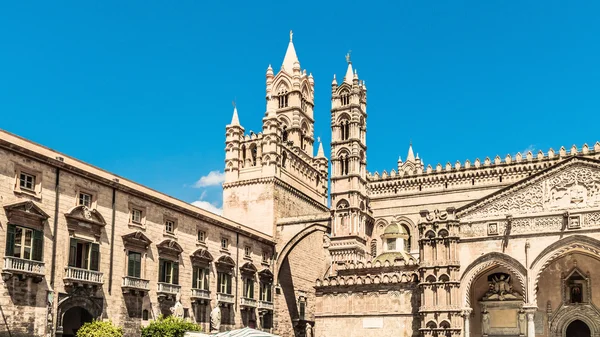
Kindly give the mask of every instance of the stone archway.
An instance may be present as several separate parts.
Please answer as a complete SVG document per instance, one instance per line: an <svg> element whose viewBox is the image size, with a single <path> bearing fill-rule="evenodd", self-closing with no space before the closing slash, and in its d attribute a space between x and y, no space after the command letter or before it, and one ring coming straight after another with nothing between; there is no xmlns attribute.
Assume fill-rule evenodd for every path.
<svg viewBox="0 0 600 337"><path fill-rule="evenodd" d="M574 306L565 306L555 313L551 319L550 326L550 337L578 337L576 336L568 336L567 331L573 322L579 321L585 324L589 330L589 336L594 337L600 337L600 314L594 306L586 305L578 305Z"/></svg>
<svg viewBox="0 0 600 337"><path fill-rule="evenodd" d="M85 323L93 321L94 318L91 313L84 308L76 306L69 309L64 313L63 318L63 337L75 337L78 330Z"/></svg>
<svg viewBox="0 0 600 337"><path fill-rule="evenodd" d="M590 329L587 324L580 320L575 320L569 324L566 329L565 337L591 337L591 333Z"/></svg>
<svg viewBox="0 0 600 337"><path fill-rule="evenodd" d="M78 329L82 324L88 321L101 318L103 310L103 299L90 296L87 296L83 293L73 296L69 296L62 299L58 302L56 335L57 337L68 336L74 336L72 329L74 326ZM75 324L70 326L71 320L75 320ZM68 329L71 329L70 331L65 331L65 324Z"/></svg>

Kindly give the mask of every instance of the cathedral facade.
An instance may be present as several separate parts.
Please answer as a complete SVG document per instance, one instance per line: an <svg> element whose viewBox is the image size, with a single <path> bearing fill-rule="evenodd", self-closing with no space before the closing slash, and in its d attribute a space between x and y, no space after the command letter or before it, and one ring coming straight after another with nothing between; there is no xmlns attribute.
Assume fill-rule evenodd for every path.
<svg viewBox="0 0 600 337"><path fill-rule="evenodd" d="M600 280L600 143L453 163L426 165L410 144L407 156L383 172L367 172L367 89L348 56L345 75L331 81L331 151L327 156L319 139L315 139L314 77L302 68L291 37L282 65L276 72L270 65L266 72L266 106L261 133L246 132L235 107L232 119L225 129L225 181L223 185L223 216L219 216L4 131L0 131L0 243L3 262L0 285L0 336L74 336L83 322L107 318L123 328L127 337L139 336L140 328L159 316L174 314L199 323L206 330L227 330L249 326L287 337L383 337L387 336L422 337L600 337L600 290L593 285ZM222 314L217 326L209 318L216 307Z"/></svg>
<svg viewBox="0 0 600 337"><path fill-rule="evenodd" d="M410 145L405 158L387 172L367 172L367 89L348 56L346 75L331 82L331 136L330 171L322 146L314 137L314 81L312 75L301 68L291 37L281 68L275 73L269 65L266 75L267 106L261 133L245 135L236 110L227 130L224 196L224 215L274 237L276 244L275 280L278 290L275 300L275 331L284 336L357 336L477 336L600 336L600 293L591 285L600 279L600 143L551 150L427 166ZM330 207L326 202L328 177L330 181Z"/></svg>

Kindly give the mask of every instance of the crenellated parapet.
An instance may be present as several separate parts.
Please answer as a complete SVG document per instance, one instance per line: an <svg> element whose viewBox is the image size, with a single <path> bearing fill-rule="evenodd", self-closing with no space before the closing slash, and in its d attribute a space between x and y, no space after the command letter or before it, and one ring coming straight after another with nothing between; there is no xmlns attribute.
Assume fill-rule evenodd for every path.
<svg viewBox="0 0 600 337"><path fill-rule="evenodd" d="M585 144L579 148L575 145L568 148L562 147L557 151L551 149L546 152L540 151L535 155L530 151L525 154L507 155L503 158L499 156L493 158L487 157L482 161L478 158L473 161L467 160L463 162L458 161L453 164L448 162L444 165L438 163L434 168L430 165L423 169L414 169L396 170L368 173L367 177L370 196L375 197L427 191L439 191L451 189L467 189L479 186L506 185L520 180L573 156L579 156L600 159L600 142L596 142L593 148Z"/></svg>

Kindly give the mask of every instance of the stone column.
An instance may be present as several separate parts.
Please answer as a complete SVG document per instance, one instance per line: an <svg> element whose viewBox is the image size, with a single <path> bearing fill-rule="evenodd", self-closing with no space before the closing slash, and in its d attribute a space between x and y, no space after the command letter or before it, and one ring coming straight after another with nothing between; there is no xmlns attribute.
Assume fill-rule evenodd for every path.
<svg viewBox="0 0 600 337"><path fill-rule="evenodd" d="M463 333L463 337L470 337L470 317L473 309L471 308L463 308L462 313L462 314L464 318Z"/></svg>
<svg viewBox="0 0 600 337"><path fill-rule="evenodd" d="M524 306L523 308L526 314L527 320L527 337L535 337L535 327L534 316L537 310L537 306Z"/></svg>

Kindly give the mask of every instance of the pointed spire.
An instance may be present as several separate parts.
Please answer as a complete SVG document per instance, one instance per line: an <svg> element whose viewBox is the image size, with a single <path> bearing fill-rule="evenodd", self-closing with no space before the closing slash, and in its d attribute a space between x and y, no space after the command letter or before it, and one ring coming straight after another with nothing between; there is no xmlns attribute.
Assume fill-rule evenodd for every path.
<svg viewBox="0 0 600 337"><path fill-rule="evenodd" d="M238 115L237 108L234 101L233 106L234 104L234 109L232 119L230 125L233 126L240 126L239 118Z"/></svg>
<svg viewBox="0 0 600 337"><path fill-rule="evenodd" d="M415 158L412 146L412 141L409 146L409 148L406 161L409 162L414 162L415 160Z"/></svg>
<svg viewBox="0 0 600 337"><path fill-rule="evenodd" d="M282 68L284 70L290 74L294 73L293 72L294 65L297 61L299 66L299 61L294 47L293 40L293 33L294 32L290 31L290 39L286 53L283 61Z"/></svg>
<svg viewBox="0 0 600 337"><path fill-rule="evenodd" d="M318 137L319 147L318 146L317 158L325 158L323 147L320 137Z"/></svg>
<svg viewBox="0 0 600 337"><path fill-rule="evenodd" d="M349 51L346 56L346 60L348 64L348 66L344 80L345 83L352 84L352 82L354 75L353 76L354 72L352 66L351 58L350 57L351 51Z"/></svg>

